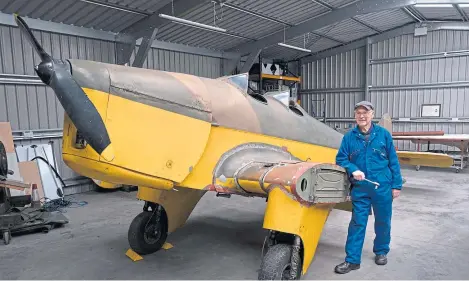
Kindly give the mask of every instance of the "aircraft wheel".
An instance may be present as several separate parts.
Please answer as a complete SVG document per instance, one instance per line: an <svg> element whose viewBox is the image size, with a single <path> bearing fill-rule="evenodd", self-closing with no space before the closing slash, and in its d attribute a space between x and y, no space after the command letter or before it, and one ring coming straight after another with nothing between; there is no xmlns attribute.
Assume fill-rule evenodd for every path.
<svg viewBox="0 0 469 281"><path fill-rule="evenodd" d="M292 266L291 259L293 251L293 246L288 244L277 244L270 247L263 259L261 265L260 272L259 270L258 280L291 280L290 275ZM296 276L295 280L299 280L301 276L301 258L298 267L298 272Z"/></svg>
<svg viewBox="0 0 469 281"><path fill-rule="evenodd" d="M166 214L162 206L158 206L155 211L144 211L135 217L129 228L128 235L128 240L131 248L137 253L141 255L151 254L161 249L165 242L168 234L168 222Z"/></svg>

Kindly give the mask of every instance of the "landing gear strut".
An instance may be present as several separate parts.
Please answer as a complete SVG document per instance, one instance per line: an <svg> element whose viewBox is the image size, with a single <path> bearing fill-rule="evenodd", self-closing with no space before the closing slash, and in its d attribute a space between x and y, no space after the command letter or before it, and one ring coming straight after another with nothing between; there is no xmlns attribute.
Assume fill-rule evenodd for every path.
<svg viewBox="0 0 469 281"><path fill-rule="evenodd" d="M299 236L271 231L266 242L267 246L267 251L262 261L258 277L258 280L298 280L301 278L302 262L302 257L301 240Z"/></svg>
<svg viewBox="0 0 469 281"><path fill-rule="evenodd" d="M166 213L164 209L161 205L149 202L146 202L142 212L134 218L129 228L128 235L128 240L131 248L137 253L141 255L151 254L161 249L165 242L168 235L168 221Z"/></svg>

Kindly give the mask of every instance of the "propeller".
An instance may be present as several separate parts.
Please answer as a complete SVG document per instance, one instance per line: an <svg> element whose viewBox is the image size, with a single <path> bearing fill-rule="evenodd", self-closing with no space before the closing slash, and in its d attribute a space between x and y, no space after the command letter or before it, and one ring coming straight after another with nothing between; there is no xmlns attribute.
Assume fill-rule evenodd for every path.
<svg viewBox="0 0 469 281"><path fill-rule="evenodd" d="M58 99L69 117L87 143L99 154L107 161L112 161L114 157L114 151L106 128L103 121L96 108L82 89L74 79L71 73L72 70L69 62L54 58L45 52L34 36L31 30L23 19L15 13L15 20L21 31L25 35L41 58L41 63L34 68L41 81L53 89Z"/></svg>

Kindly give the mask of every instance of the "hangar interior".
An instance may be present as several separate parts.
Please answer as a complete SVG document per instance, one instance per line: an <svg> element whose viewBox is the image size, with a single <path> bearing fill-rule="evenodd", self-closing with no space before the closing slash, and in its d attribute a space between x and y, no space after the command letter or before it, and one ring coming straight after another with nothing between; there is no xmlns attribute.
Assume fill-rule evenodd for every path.
<svg viewBox="0 0 469 281"><path fill-rule="evenodd" d="M51 209L63 211L68 223L46 235L40 234L14 236L1 250L0 278L5 279L87 278L98 279L148 278L163 279L253 279L257 277L265 233L262 227L265 204L262 200L241 197L223 198L206 195L195 208L186 225L168 238L173 247L135 262L125 255L128 248L127 233L130 222L143 208L132 186L106 187L74 171L62 159L64 120L64 109L51 88L42 82L33 68L42 60L15 22L14 14L23 17L44 50L56 59L80 59L138 68L159 70L215 79L225 76L249 73L248 92L254 95L285 92L311 116L337 131L348 130L355 126L354 105L363 99L374 103L376 123L387 113L392 118L393 132L435 133L454 137L450 143L435 139L394 138L397 151L419 151L449 155L454 163L447 168L418 165L402 165L402 173L406 180L401 197L394 202L392 260L383 270L368 262L345 278L368 279L440 279L467 278L469 273L464 257L468 249L469 195L466 164L468 159L469 85L469 1L459 0L212 0L2 0L0 6L0 130L3 142L12 139L17 164L41 155L52 163L58 176L37 160L44 195L47 183L71 198L64 206L50 205ZM334 209L329 217L311 265L305 279L334 279L343 277L334 274L333 267L343 259L350 213ZM373 219L371 215L363 255L372 258Z"/></svg>

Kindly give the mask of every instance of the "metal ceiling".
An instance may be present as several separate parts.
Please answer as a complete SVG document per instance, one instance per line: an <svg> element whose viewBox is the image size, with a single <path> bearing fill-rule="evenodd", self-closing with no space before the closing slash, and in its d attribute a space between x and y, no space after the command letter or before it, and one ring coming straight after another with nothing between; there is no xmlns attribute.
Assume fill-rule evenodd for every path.
<svg viewBox="0 0 469 281"><path fill-rule="evenodd" d="M156 39L163 41L219 50L226 50L244 43L257 40L274 33L281 31L315 17L321 16L340 8L355 4L362 0L283 0L279 1L265 0L222 0L230 5L221 5L216 1L208 1L179 16L185 19L227 29L230 35L200 29L167 21L159 30ZM139 21L147 18L166 5L172 5L172 11L185 11L183 0L98 0L1 0L0 11L9 14L15 13L32 18L118 33ZM469 3L460 5L463 1L452 1L442 0L432 2L453 3L445 6L427 7L417 5L356 16L319 29L312 27L310 32L285 41L288 44L310 49L315 53L327 49L345 44L349 42L386 31L412 22L435 21L468 21ZM262 57L289 60L309 54L285 48L277 45L265 47L262 53Z"/></svg>

